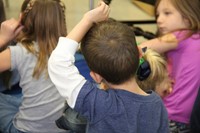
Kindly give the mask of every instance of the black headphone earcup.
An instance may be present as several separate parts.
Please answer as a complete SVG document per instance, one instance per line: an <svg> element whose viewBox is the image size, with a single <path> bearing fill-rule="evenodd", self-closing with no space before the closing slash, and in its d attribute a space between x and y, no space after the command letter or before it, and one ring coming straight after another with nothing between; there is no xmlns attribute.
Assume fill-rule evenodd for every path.
<svg viewBox="0 0 200 133"><path fill-rule="evenodd" d="M148 78L151 72L150 66L148 62L146 61L144 61L139 67L137 72L137 76L140 81L142 81Z"/></svg>

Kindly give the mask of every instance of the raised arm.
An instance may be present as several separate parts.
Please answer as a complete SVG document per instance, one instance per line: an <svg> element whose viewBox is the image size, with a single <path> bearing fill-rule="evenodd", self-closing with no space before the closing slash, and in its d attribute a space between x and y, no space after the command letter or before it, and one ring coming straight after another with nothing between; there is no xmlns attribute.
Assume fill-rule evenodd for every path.
<svg viewBox="0 0 200 133"><path fill-rule="evenodd" d="M22 30L23 26L20 25L20 21L18 21L12 18L12 19L7 20L3 22L2 22L1 26L0 37L0 47L4 46L5 45L16 37L21 30Z"/></svg>
<svg viewBox="0 0 200 133"><path fill-rule="evenodd" d="M161 37L150 40L147 41L140 44L139 47L144 48L142 47L147 47L152 49L158 52L159 53L164 53L171 50L176 49L178 45L178 42L175 35L171 33L169 34L167 34Z"/></svg>
<svg viewBox="0 0 200 133"><path fill-rule="evenodd" d="M10 19L5 21L1 24L0 39L0 49L1 49L5 46L9 44L9 42L15 38L19 33L22 29L24 27L20 25L20 21L18 21L14 19ZM11 65L11 63L10 50L8 49L5 50L0 52L0 72L10 69Z"/></svg>
<svg viewBox="0 0 200 133"><path fill-rule="evenodd" d="M94 9L88 12L84 15L82 20L77 24L67 36L67 38L71 39L77 42L80 42L83 37L86 33L91 27L93 24L94 23L102 21L107 19L109 15L109 6L104 3L105 2L100 2L100 3L97 8Z"/></svg>
<svg viewBox="0 0 200 133"><path fill-rule="evenodd" d="M56 48L52 53L49 60L48 65L48 69L49 75L52 81L55 85L62 97L67 98L66 99L70 107L74 107L78 95L82 87L86 81L84 77L80 75L78 70L74 65L74 55L78 46L78 42L80 42L83 37L93 24L93 23L105 20L108 18L109 12L109 8L105 3L101 2L99 6L96 8L88 12L84 15L82 19L73 29L68 35L67 37L60 37L59 40L58 44Z"/></svg>

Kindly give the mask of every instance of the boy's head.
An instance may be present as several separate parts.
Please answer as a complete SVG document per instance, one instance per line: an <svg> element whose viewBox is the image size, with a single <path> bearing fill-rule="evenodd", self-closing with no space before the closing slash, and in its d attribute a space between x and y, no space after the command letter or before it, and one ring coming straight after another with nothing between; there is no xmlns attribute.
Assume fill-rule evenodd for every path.
<svg viewBox="0 0 200 133"><path fill-rule="evenodd" d="M125 82L129 80L135 76L139 63L139 52L136 44L134 32L130 27L124 24L114 21L105 21L100 23L94 24L94 25L88 32L83 39L81 43L81 49L84 56L90 69L94 72L100 75L103 79L112 84L116 84L117 85Z"/></svg>

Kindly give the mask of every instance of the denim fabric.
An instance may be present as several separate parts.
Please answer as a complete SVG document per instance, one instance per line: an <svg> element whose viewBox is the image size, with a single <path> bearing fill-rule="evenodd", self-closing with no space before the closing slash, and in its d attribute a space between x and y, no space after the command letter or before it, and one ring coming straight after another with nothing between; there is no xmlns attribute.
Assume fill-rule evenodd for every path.
<svg viewBox="0 0 200 133"><path fill-rule="evenodd" d="M93 80L90 75L90 70L85 60L83 55L82 54L77 52L75 55L75 65L78 69L81 75L83 76L88 80L93 81Z"/></svg>
<svg viewBox="0 0 200 133"><path fill-rule="evenodd" d="M69 107L67 103L66 102L66 107L65 111L64 111L62 116L56 121L57 126L62 129L69 130L72 132L70 133L86 133L87 127L87 122L86 118L81 115L77 112Z"/></svg>
<svg viewBox="0 0 200 133"><path fill-rule="evenodd" d="M169 124L170 128L169 126L170 130L170 133L191 133L190 129L190 125L183 123L178 122L170 120L169 119Z"/></svg>
<svg viewBox="0 0 200 133"><path fill-rule="evenodd" d="M18 109L21 103L21 96L17 95L19 96L14 96L8 95L1 93L0 94L0 132L3 133L24 133L18 130L14 127L13 122L12 122L15 115L18 111Z"/></svg>

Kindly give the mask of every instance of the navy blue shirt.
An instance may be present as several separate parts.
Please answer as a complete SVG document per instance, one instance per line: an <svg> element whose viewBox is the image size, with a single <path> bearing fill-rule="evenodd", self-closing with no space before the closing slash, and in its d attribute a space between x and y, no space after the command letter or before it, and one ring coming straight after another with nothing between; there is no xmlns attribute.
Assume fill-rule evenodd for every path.
<svg viewBox="0 0 200 133"><path fill-rule="evenodd" d="M117 89L110 89L106 91L98 89L96 85L89 81L87 81L81 89L76 102L75 106L75 110L77 111L87 118L89 123L88 129L88 133L169 133L168 124L168 119L167 112L165 108L161 99L155 92L151 91L148 96L139 95L123 90Z"/></svg>

